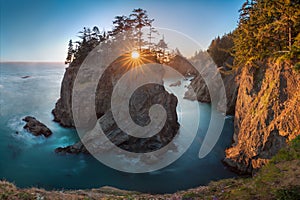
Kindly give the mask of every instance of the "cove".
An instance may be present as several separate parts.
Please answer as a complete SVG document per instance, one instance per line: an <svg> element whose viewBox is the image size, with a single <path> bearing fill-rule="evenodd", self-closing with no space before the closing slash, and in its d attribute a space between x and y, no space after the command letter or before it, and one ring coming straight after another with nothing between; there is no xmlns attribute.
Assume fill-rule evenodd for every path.
<svg viewBox="0 0 300 200"><path fill-rule="evenodd" d="M209 104L199 103L200 120L197 135L189 149L176 161L170 165L158 171L140 174L132 174L116 171L102 164L90 155L59 155L53 152L55 148L74 144L78 139L75 129L65 128L54 122L51 113L56 101L59 97L61 81L65 70L65 65L52 63L1 63L0 98L1 113L0 128L0 178L13 182L20 187L39 187L47 189L76 189L97 188L103 186L111 186L122 189L154 193L169 193L198 186L207 184L211 181L236 176L225 167L221 162L224 157L224 150L231 145L233 130L233 118L227 116L221 136L212 151L203 159L198 159L198 153L209 123L211 108ZM35 137L23 130L24 123L21 118L28 115L33 116L45 124L53 131L53 135L47 139L42 136ZM177 90L183 92L188 81L184 82L180 86L169 88L169 84L174 80L165 80L165 87L170 90ZM183 110L177 109L179 121L183 112L188 116L192 123L194 110ZM188 130L188 124L181 124L180 134Z"/></svg>

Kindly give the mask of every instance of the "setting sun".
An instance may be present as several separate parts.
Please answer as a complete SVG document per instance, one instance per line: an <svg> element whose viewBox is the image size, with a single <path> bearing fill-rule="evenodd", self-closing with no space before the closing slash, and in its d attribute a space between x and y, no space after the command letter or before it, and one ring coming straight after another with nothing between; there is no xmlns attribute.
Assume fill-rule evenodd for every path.
<svg viewBox="0 0 300 200"><path fill-rule="evenodd" d="M131 58L136 59L140 57L140 56L139 52L135 51L134 50L131 54Z"/></svg>

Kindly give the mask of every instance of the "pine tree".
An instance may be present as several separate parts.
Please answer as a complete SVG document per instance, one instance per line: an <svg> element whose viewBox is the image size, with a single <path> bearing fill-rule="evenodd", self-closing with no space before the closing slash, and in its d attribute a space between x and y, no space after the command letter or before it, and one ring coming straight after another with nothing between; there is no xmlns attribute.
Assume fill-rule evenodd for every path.
<svg viewBox="0 0 300 200"><path fill-rule="evenodd" d="M148 27L149 25L149 33L147 35L149 40L148 43L149 49L150 51L152 46L153 48L154 44L153 42L152 42L155 37L152 35L157 34L158 34L158 32L153 26L152 28L152 23L154 20L153 18L152 20L148 20L147 25Z"/></svg>
<svg viewBox="0 0 300 200"><path fill-rule="evenodd" d="M69 40L68 48L67 57L65 61L65 64L68 64L72 62L74 53L73 45L72 40Z"/></svg>
<svg viewBox="0 0 300 200"><path fill-rule="evenodd" d="M100 35L101 37L99 29L97 26L94 26L92 30L92 37L93 39L100 40Z"/></svg>
<svg viewBox="0 0 300 200"><path fill-rule="evenodd" d="M134 9L132 14L130 14L130 21L132 25L136 31L135 32L135 36L137 39L137 44L139 48L140 51L142 46L143 46L144 42L142 38L143 33L142 32L142 28L146 26L151 26L153 20L149 19L147 13L147 11L140 8L136 9Z"/></svg>
<svg viewBox="0 0 300 200"><path fill-rule="evenodd" d="M168 46L164 39L164 34L162 38L160 41L159 41L157 45L158 49L162 51L164 55L165 52L165 49L169 48L168 47Z"/></svg>
<svg viewBox="0 0 300 200"><path fill-rule="evenodd" d="M216 39L212 40L212 41L208 49L208 52L217 66L219 67L223 66L224 67L228 66L232 66L233 56L232 58L231 52L234 45L232 35L232 33L228 33L230 34L226 34L220 38L219 35Z"/></svg>
<svg viewBox="0 0 300 200"><path fill-rule="evenodd" d="M127 17L123 15L124 16L116 16L114 21L113 22L114 27L112 31L109 32L109 35L112 36L116 36L116 35L125 31L127 31L131 28L130 26L130 22L129 22Z"/></svg>
<svg viewBox="0 0 300 200"><path fill-rule="evenodd" d="M258 61L262 61L269 57L275 57L287 55L292 58L300 54L295 42L300 30L300 0L257 0L255 1L246 1L243 5L240 11L240 19L238 28L234 32L234 47L235 65L239 66L240 65L254 64Z"/></svg>

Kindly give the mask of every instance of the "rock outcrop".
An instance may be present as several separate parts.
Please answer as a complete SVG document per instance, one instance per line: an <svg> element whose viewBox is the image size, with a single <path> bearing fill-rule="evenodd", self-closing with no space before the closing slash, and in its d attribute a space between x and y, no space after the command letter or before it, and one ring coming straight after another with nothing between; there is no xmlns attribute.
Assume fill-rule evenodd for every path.
<svg viewBox="0 0 300 200"><path fill-rule="evenodd" d="M149 138L139 138L131 136L121 130L116 123L111 110L108 110L98 121L103 131L109 140L120 148L127 151L141 153L155 151L170 143L177 133L179 126L177 119L176 109L177 103L177 98L173 94L169 94L162 85L152 85L150 84L138 89L130 102L130 112L132 116L132 119L140 125L144 125L149 124L150 119L148 115L149 108L156 103L162 105L167 112L167 120L160 132ZM54 150L58 153L69 153L73 154L84 153L88 153L81 141L73 145ZM90 136L92 143L99 139L97 148L104 151L108 150L105 145L97 136ZM88 144L88 141L84 144Z"/></svg>
<svg viewBox="0 0 300 200"><path fill-rule="evenodd" d="M120 57L108 66L100 79L96 90L95 103L95 108L97 117L104 132L111 141L119 147L125 150L137 152L146 152L158 149L168 144L178 132L179 126L176 113L177 99L174 95L168 93L162 85L152 84L144 85L136 90L130 100L130 113L133 121L140 126L146 126L149 122L149 110L152 105L157 104L163 106L167 113L167 119L165 124L161 131L155 135L149 138L138 138L125 134L117 125L110 109L112 92L118 81L131 67L125 66L123 61L126 57L126 55ZM53 112L56 121L65 126L74 126L74 122L72 114L72 91L76 75L81 64L72 64L67 69L62 83L61 94L61 98L59 99ZM80 141L76 144L66 147L57 148L56 153L86 153L87 151ZM149 56L145 61L155 63L155 57ZM163 83L162 79L164 72L161 68L158 79Z"/></svg>
<svg viewBox="0 0 300 200"><path fill-rule="evenodd" d="M74 127L74 123L72 113L72 91L74 82L78 71L81 64L81 62L72 62L66 69L62 82L61 86L60 97L56 103L55 107L52 111L52 113L54 117L54 121L58 122L61 125L65 127Z"/></svg>
<svg viewBox="0 0 300 200"><path fill-rule="evenodd" d="M237 70L226 71L219 69L222 78L224 83L227 100L227 105L226 114L230 115L234 115L237 96L239 84L239 71ZM201 102L208 103L212 102L211 101L208 88L205 83L205 80L199 75L198 75L194 78L193 78L189 86L188 85L188 90L185 94L185 99L194 100L192 101L197 100ZM196 97L194 94L195 91Z"/></svg>
<svg viewBox="0 0 300 200"><path fill-rule="evenodd" d="M64 147L59 147L55 149L55 153L64 154L78 154L80 153L89 154L88 150L85 147L80 140L79 142L75 143L75 144Z"/></svg>
<svg viewBox="0 0 300 200"><path fill-rule="evenodd" d="M52 131L44 124L37 120L36 119L36 118L29 116L27 116L22 120L26 122L25 126L23 128L27 130L29 132L36 136L44 135L46 137L50 137L48 136L52 135Z"/></svg>
<svg viewBox="0 0 300 200"><path fill-rule="evenodd" d="M168 64L168 66L172 67L174 69L178 72L185 76L194 76L198 74L198 72L194 67L187 59L182 56L178 55L177 55L173 57Z"/></svg>
<svg viewBox="0 0 300 200"><path fill-rule="evenodd" d="M300 74L294 71L292 65L287 63L281 64L272 63L262 64L259 68L251 67L243 67L241 72L240 81L236 105L235 117L234 121L235 127L232 147L226 150L225 164L242 173L252 173L268 162L271 157L277 153L279 149L286 145L287 142L300 134Z"/></svg>

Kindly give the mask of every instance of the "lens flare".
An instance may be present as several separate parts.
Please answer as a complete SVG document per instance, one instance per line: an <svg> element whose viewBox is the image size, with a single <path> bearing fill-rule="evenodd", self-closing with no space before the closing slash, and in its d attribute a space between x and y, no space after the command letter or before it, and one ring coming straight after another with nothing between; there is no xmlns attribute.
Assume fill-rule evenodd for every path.
<svg viewBox="0 0 300 200"><path fill-rule="evenodd" d="M139 52L135 51L131 52L131 58L136 59L138 59L140 56Z"/></svg>

